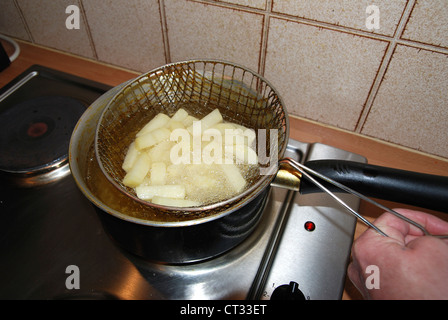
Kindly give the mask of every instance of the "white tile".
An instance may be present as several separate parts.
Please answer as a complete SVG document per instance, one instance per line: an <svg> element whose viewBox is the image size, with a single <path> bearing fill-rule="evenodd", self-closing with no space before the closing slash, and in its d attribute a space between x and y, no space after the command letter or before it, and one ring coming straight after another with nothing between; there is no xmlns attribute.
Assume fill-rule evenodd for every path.
<svg viewBox="0 0 448 320"><path fill-rule="evenodd" d="M258 70L262 36L263 16L242 11L188 1L170 0L165 0L167 22L168 26L168 37L172 62L193 59L205 59L205 58L226 60L243 65L256 71Z"/></svg>
<svg viewBox="0 0 448 320"><path fill-rule="evenodd" d="M448 0L427 0L425 1L417 1L404 31L402 38L443 47L448 48Z"/></svg>
<svg viewBox="0 0 448 320"><path fill-rule="evenodd" d="M156 0L129 0L125 1L105 0L99 1L83 1L88 22L98 57L99 60L141 72L145 72L164 64L166 62L165 57L158 1Z"/></svg>
<svg viewBox="0 0 448 320"><path fill-rule="evenodd" d="M365 103L386 48L386 43L379 41L284 20L272 19L268 39L265 76L277 88L284 100L290 114L303 117L349 130L354 130Z"/></svg>
<svg viewBox="0 0 448 320"><path fill-rule="evenodd" d="M447 105L448 97L448 56L441 54L405 46L398 46L393 57L362 131L361 133L385 140L418 150L448 158L448 109Z"/></svg>
<svg viewBox="0 0 448 320"><path fill-rule="evenodd" d="M25 25L21 17L20 13L13 0L1 0L0 21L0 33L10 36L29 41L30 38L26 30Z"/></svg>
<svg viewBox="0 0 448 320"><path fill-rule="evenodd" d="M87 28L85 22L80 13L80 29L68 29L65 22L70 15L66 13L66 8L70 5L75 5L79 8L80 6L78 0L41 0L37 1L33 0L18 0L18 3L27 23L33 38L36 43L42 45L72 53L91 58L93 58L94 54L88 37Z"/></svg>

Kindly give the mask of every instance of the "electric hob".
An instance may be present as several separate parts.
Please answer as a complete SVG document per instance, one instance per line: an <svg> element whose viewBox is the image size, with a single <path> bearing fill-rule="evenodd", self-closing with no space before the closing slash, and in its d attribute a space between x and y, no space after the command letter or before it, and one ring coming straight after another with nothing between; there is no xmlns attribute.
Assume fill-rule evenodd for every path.
<svg viewBox="0 0 448 320"><path fill-rule="evenodd" d="M0 90L0 144L2 148L0 159L0 299L236 299L265 300L273 298L318 300L323 299L341 299L357 219L323 193L302 195L293 191L271 186L264 205L262 216L255 230L245 241L229 251L208 260L188 264L172 265L151 262L123 250L104 231L95 208L76 186L68 164L68 147L71 133L77 121L89 105L111 87L41 66L33 66ZM336 159L366 162L362 156L319 143L304 143L290 138L286 155L301 162L320 159ZM355 210L359 208L359 200L349 194L337 194Z"/></svg>

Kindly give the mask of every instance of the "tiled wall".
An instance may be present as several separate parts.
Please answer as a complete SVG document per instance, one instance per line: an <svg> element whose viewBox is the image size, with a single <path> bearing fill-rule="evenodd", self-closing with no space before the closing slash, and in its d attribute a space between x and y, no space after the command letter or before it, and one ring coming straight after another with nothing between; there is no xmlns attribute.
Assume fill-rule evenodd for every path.
<svg viewBox="0 0 448 320"><path fill-rule="evenodd" d="M166 63L194 58L219 58L242 64L259 72L272 82L283 97L291 114L395 143L428 153L448 158L448 0L225 0L219 1L153 0L0 0L0 33L130 69L144 72ZM81 26L79 30L66 28L67 6L72 4L79 6L81 14ZM379 9L379 20L368 19L374 12L366 12L367 7L373 4ZM366 22L379 22L379 29L368 29Z"/></svg>

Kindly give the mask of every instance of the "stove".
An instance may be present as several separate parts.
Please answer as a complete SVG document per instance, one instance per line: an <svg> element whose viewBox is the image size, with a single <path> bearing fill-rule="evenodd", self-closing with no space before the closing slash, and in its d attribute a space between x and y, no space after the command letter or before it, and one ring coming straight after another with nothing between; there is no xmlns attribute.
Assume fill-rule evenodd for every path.
<svg viewBox="0 0 448 320"><path fill-rule="evenodd" d="M325 194L303 194L271 186L260 220L254 232L238 246L218 256L205 261L180 265L161 264L147 261L118 247L103 229L95 207L80 191L71 176L68 164L68 145L71 133L77 121L88 106L111 87L40 66L33 66L0 91L0 144L3 150L0 160L0 206L1 210L0 235L0 299L122 299L213 300L236 299L262 300L291 298L316 300L341 298L356 223L356 219ZM366 162L362 156L319 143L305 143L290 139L285 155L301 162L320 159L336 159ZM360 200L347 194L337 194L357 211Z"/></svg>

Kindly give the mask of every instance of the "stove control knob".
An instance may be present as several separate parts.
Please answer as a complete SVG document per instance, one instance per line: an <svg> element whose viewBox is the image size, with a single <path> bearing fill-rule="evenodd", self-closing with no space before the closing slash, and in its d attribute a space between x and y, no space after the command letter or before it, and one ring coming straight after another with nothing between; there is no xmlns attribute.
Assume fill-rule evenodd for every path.
<svg viewBox="0 0 448 320"><path fill-rule="evenodd" d="M282 285L276 288L274 291L271 296L271 300L306 300L305 296L304 295L299 288L299 285L295 282L291 282L288 284Z"/></svg>

